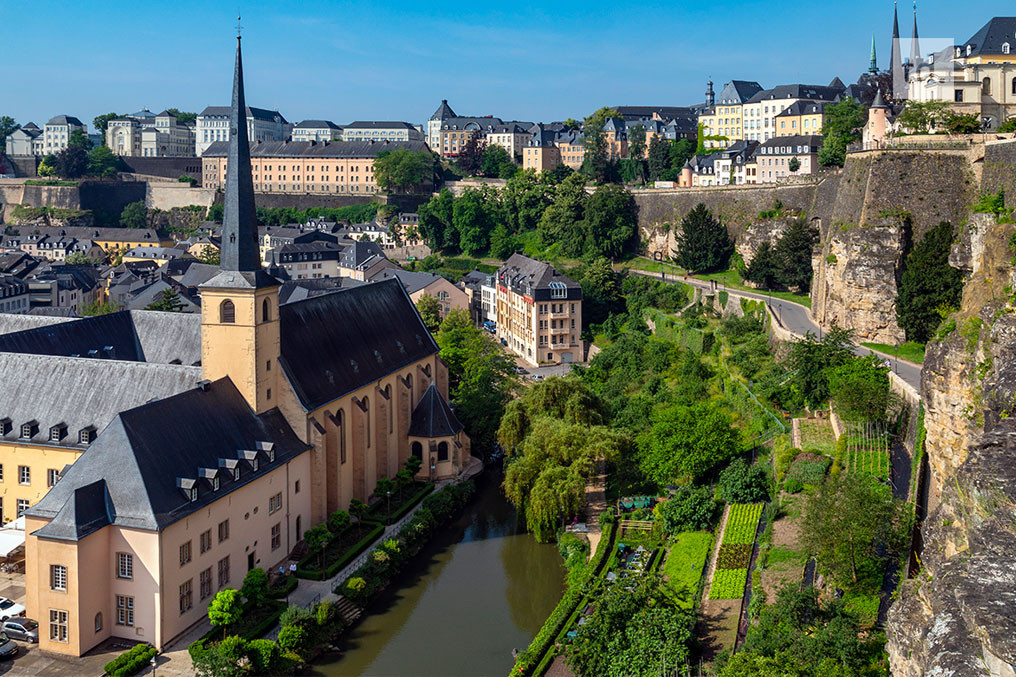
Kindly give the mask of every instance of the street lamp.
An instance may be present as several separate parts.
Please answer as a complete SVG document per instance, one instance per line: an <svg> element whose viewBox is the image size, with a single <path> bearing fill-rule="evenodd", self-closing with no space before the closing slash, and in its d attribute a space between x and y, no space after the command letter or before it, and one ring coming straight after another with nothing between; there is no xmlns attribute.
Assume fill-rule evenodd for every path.
<svg viewBox="0 0 1016 677"><path fill-rule="evenodd" d="M152 676L155 677L157 664L157 657L153 655L150 661L150 665L152 666Z"/></svg>
<svg viewBox="0 0 1016 677"><path fill-rule="evenodd" d="M387 504L387 516L388 520L386 520L390 522L390 502L391 492L389 489L387 492L386 490Z"/></svg>

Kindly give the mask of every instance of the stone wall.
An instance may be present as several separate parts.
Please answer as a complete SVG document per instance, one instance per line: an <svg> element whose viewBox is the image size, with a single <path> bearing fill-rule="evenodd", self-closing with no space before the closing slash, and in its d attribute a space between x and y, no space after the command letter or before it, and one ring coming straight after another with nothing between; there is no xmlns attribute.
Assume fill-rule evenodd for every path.
<svg viewBox="0 0 1016 677"><path fill-rule="evenodd" d="M216 194L215 189L196 187L192 187L188 184L177 182L147 182L143 184L146 188L145 198L146 206L152 209L166 210L194 205L205 207L211 206L215 200Z"/></svg>
<svg viewBox="0 0 1016 677"><path fill-rule="evenodd" d="M1016 207L1016 140L989 143L985 146L984 153L982 188L984 192L994 193L1004 189L1007 207Z"/></svg>

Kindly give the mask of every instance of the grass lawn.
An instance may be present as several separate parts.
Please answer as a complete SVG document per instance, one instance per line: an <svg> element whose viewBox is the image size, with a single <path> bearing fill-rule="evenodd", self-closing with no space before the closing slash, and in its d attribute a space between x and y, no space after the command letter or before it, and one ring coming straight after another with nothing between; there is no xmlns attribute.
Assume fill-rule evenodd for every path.
<svg viewBox="0 0 1016 677"><path fill-rule="evenodd" d="M905 360L918 364L923 364L925 349L925 344L914 342L905 342L899 346L898 357ZM878 351L890 356L896 354L896 346L880 343L874 343L866 342L860 344L870 349Z"/></svg>
<svg viewBox="0 0 1016 677"><path fill-rule="evenodd" d="M664 272L683 275L685 271L676 265L666 262L660 262L645 258L639 257L626 261L620 262L616 264L616 268L623 270L630 269L659 273Z"/></svg>
<svg viewBox="0 0 1016 677"><path fill-rule="evenodd" d="M707 532L686 532L677 535L673 540L664 563L663 572L670 586L679 596L683 608L692 609L697 601L700 582L702 578L706 562L713 543L713 535Z"/></svg>
<svg viewBox="0 0 1016 677"><path fill-rule="evenodd" d="M833 456L835 451L835 437L830 423L824 419L812 420L801 420L801 450L813 450L819 453Z"/></svg>

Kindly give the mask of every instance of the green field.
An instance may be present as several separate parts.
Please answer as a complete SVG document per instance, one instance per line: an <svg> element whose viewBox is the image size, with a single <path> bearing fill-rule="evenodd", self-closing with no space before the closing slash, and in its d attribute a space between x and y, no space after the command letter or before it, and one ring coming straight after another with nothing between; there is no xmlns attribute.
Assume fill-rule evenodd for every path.
<svg viewBox="0 0 1016 677"><path fill-rule="evenodd" d="M907 342L899 345L898 350L898 358L918 364L923 364L925 352L925 344L914 342ZM893 345L878 343L865 342L860 344L870 349L875 350L890 356L897 355L896 351L897 347Z"/></svg>
<svg viewBox="0 0 1016 677"><path fill-rule="evenodd" d="M663 567L663 573L669 585L680 598L682 608L692 609L698 596L699 586L713 541L712 533L704 532L686 532L677 535L673 540Z"/></svg>

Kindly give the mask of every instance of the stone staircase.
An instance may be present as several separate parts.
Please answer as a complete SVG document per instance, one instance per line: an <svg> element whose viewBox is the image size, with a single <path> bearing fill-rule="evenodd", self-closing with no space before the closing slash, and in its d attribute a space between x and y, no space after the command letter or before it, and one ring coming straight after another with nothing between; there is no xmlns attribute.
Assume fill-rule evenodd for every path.
<svg viewBox="0 0 1016 677"><path fill-rule="evenodd" d="M335 601L335 608L345 624L351 624L362 615L362 609L343 596L339 595Z"/></svg>

